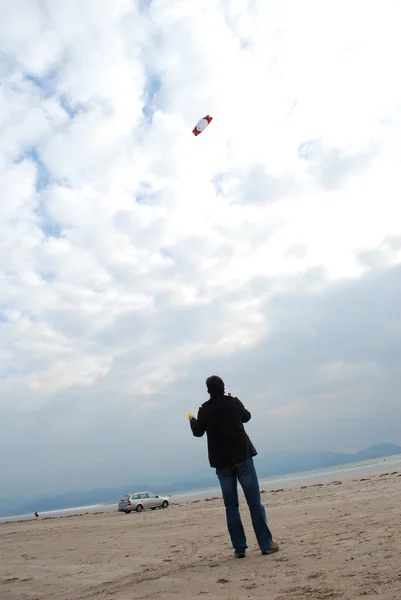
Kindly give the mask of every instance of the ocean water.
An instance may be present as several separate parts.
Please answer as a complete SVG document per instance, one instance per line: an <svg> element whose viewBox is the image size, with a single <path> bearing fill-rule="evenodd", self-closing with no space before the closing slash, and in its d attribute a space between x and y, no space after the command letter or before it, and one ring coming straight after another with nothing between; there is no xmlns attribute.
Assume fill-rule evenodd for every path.
<svg viewBox="0 0 401 600"><path fill-rule="evenodd" d="M343 480L350 479L365 475L372 475L387 472L387 470L391 472L398 470L401 472L401 454L390 456L328 467L312 470L286 474L272 477L260 478L260 488L268 491L275 488L284 488L299 487L303 485L310 485L316 483L326 483L335 480ZM221 495L220 486L175 493L171 500L176 499L182 501L193 499L202 499L212 495Z"/></svg>
<svg viewBox="0 0 401 600"><path fill-rule="evenodd" d="M330 467L260 479L260 487L268 491L272 489L296 487L318 483L325 483L335 480L343 480L356 478L365 475L371 475L397 471L401 472L401 454ZM87 513L117 511L118 502L114 503L100 504L40 512L40 517L57 517ZM221 491L219 486L179 492L171 494L170 503L183 502L196 499L202 499L212 496L221 496ZM0 522L36 519L33 514L24 515L4 517L0 518Z"/></svg>

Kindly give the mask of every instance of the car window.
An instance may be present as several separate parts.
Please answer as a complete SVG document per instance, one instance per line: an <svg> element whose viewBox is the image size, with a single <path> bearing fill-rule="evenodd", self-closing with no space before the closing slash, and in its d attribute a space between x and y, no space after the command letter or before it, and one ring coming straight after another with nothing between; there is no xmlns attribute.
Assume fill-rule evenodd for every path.
<svg viewBox="0 0 401 600"><path fill-rule="evenodd" d="M137 500L139 499L139 495L137 494L135 494L131 496L132 500Z"/></svg>
<svg viewBox="0 0 401 600"><path fill-rule="evenodd" d="M151 498L157 498L158 496L154 493L148 493L148 497Z"/></svg>
<svg viewBox="0 0 401 600"><path fill-rule="evenodd" d="M141 493L140 495L139 493L139 497L142 499L144 499L148 497L149 496L145 493Z"/></svg>

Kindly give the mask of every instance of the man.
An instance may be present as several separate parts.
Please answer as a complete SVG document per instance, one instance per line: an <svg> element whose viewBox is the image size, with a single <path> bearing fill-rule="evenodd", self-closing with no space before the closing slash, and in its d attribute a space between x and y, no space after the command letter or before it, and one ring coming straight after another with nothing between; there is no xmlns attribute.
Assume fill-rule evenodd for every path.
<svg viewBox="0 0 401 600"><path fill-rule="evenodd" d="M225 395L225 383L219 376L211 376L206 381L206 386L211 398L200 407L197 419L191 413L187 413L194 437L202 437L206 431L207 436L209 460L211 467L215 468L221 486L226 512L227 524L236 558L244 558L246 554L247 542L239 510L237 480L241 485L249 508L253 526L260 549L263 555L270 554L279 550L278 545L273 541L271 533L267 524L265 509L261 502L259 483L252 458L258 454L244 428L244 424L250 420L251 415L239 399L230 395Z"/></svg>

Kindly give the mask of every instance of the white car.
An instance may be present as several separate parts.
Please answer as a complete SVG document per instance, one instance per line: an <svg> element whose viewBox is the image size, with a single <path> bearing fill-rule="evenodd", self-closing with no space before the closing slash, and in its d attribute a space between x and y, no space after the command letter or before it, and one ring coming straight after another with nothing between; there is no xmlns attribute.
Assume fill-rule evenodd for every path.
<svg viewBox="0 0 401 600"><path fill-rule="evenodd" d="M119 501L118 510L120 512L124 512L128 514L133 511L140 512L147 509L155 510L157 508L161 508L166 509L169 505L169 497L162 497L150 492L140 492L138 493L127 494L124 498Z"/></svg>

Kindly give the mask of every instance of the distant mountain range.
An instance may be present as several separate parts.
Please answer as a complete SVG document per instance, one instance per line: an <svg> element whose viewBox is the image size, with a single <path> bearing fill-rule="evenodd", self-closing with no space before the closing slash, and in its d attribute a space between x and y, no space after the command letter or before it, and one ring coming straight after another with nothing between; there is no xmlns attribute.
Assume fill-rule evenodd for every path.
<svg viewBox="0 0 401 600"><path fill-rule="evenodd" d="M354 454L339 453L335 452L319 451L279 452L268 456L259 460L259 466L258 470L262 476L274 476L342 465L394 455L401 454L401 447L395 444L387 443L372 446Z"/></svg>
<svg viewBox="0 0 401 600"><path fill-rule="evenodd" d="M147 482L138 482L134 491L130 485L118 488L104 488L76 493L69 493L52 497L37 498L27 502L25 498L11 498L0 500L0 517L30 514L36 511L58 510L103 503L115 502L128 492L148 489L163 493L174 493L210 487L218 485L214 471L212 469L203 472L189 474L181 479L163 485ZM401 446L389 443L384 443L367 448L355 454L350 454L322 451L291 451L274 453L256 458L259 478L277 476L311 470L325 468L394 455L401 454Z"/></svg>

